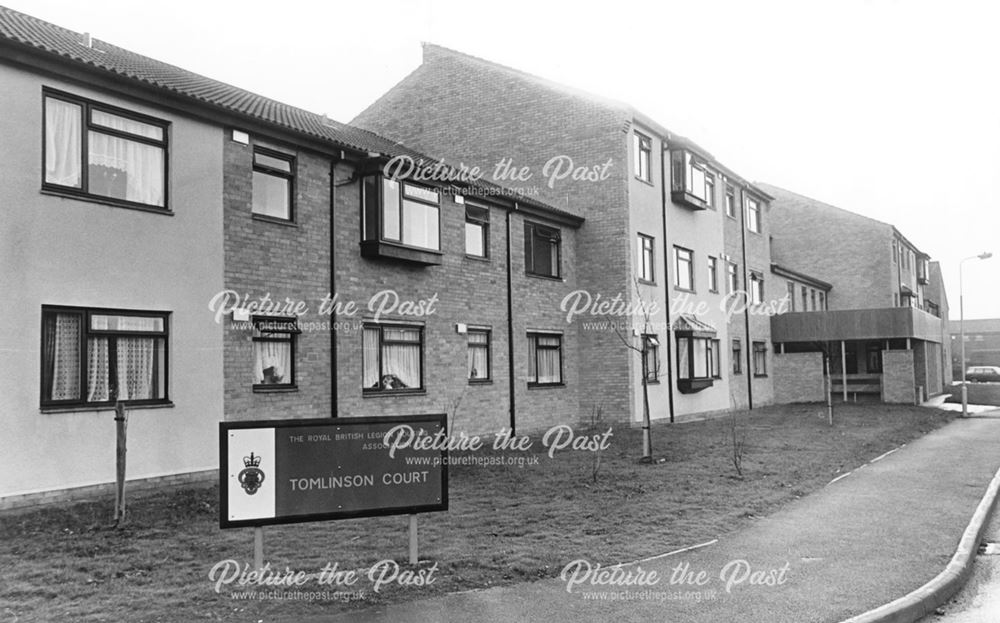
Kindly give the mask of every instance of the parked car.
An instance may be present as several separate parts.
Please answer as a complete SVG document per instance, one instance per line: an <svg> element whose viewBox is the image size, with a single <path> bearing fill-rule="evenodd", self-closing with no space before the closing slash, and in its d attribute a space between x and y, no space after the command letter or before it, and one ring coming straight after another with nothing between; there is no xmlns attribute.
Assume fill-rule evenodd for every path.
<svg viewBox="0 0 1000 623"><path fill-rule="evenodd" d="M1000 382L1000 367L992 366L974 366L969 368L966 373L966 380L970 382Z"/></svg>

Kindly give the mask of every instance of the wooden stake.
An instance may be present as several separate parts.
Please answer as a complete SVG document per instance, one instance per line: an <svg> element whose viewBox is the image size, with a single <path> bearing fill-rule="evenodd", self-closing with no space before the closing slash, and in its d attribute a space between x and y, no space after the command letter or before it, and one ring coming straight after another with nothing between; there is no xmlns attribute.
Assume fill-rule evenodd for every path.
<svg viewBox="0 0 1000 623"><path fill-rule="evenodd" d="M416 514L409 514L409 563L415 566L418 562L418 539L417 516Z"/></svg>
<svg viewBox="0 0 1000 623"><path fill-rule="evenodd" d="M259 526L254 528L254 570L262 570L264 566L263 555L263 528Z"/></svg>

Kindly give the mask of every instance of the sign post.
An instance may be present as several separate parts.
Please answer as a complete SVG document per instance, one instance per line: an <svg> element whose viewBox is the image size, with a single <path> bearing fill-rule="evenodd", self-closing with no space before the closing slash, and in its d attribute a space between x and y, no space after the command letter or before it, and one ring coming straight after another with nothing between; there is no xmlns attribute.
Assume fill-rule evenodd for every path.
<svg viewBox="0 0 1000 623"><path fill-rule="evenodd" d="M397 514L409 515L409 556L411 564L418 562L417 513L448 510L446 414L332 419L244 421L220 422L220 528L255 527L254 567L263 568L263 529L267 525Z"/></svg>

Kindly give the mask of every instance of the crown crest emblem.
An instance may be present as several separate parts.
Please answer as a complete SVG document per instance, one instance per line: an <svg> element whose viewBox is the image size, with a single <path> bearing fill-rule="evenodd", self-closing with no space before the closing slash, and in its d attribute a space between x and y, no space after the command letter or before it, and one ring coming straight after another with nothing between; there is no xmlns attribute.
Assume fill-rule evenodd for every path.
<svg viewBox="0 0 1000 623"><path fill-rule="evenodd" d="M244 467L259 467L261 460L261 455L255 455L252 451L251 454L248 456L243 457Z"/></svg>
<svg viewBox="0 0 1000 623"><path fill-rule="evenodd" d="M244 469L239 474L237 478L245 492L249 495L253 495L258 491L265 479L265 473L259 468L262 457L251 452L249 456L243 456Z"/></svg>

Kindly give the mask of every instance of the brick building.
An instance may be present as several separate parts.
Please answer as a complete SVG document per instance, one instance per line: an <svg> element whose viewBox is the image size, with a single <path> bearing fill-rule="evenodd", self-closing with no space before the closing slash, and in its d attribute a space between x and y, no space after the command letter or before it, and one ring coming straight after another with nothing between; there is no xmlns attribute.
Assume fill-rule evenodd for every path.
<svg viewBox="0 0 1000 623"><path fill-rule="evenodd" d="M573 211L585 219L577 235L577 284L593 300L621 299L633 306L656 303L656 313L626 319L628 337L636 344L645 334L649 399L653 418L687 417L772 401L770 324L763 310L774 306L777 292L764 286L770 271L768 195L718 162L709 152L625 104L587 94L545 79L438 46L424 44L422 65L356 117L353 123L431 154L458 159L500 176L493 181L528 187L546 202ZM587 360L601 364L580 367L582 409L598 405L613 419L635 422L642 418L642 361L622 345L621 335L606 323L582 323L576 327ZM504 178L509 166L531 173L527 179ZM745 305L743 292L750 292L753 302Z"/></svg>
<svg viewBox="0 0 1000 623"><path fill-rule="evenodd" d="M482 433L515 426L519 432L578 421L583 358L575 326L567 324L558 304L578 286L577 232L583 217L538 200L451 178L394 179L385 166L395 158L415 163L417 172L433 171L436 162L384 138L198 75L11 10L0 7L0 121L7 172L0 182L5 227L0 230L0 256L9 268L0 279L14 301L0 334L0 426L8 439L0 507L27 505L65 492L89 494L114 481L114 398L124 399L129 410L129 479L174 480L214 474L217 463L217 424L224 419L261 419L449 412L453 428Z"/></svg>
<svg viewBox="0 0 1000 623"><path fill-rule="evenodd" d="M774 186L760 184L774 199L772 206L772 249L776 274L784 277L788 294L797 293L787 313L772 318L772 338L779 353L825 352L831 369L834 395L844 400L868 393L888 402L913 402L942 392L949 380L949 346L943 332L947 322L948 306L938 265L891 225Z"/></svg>

